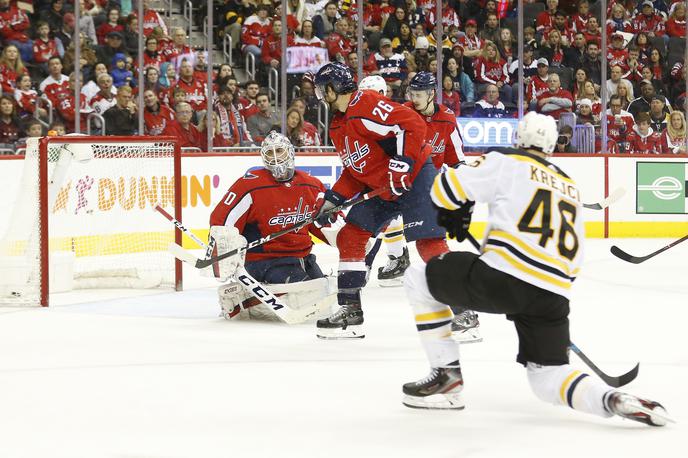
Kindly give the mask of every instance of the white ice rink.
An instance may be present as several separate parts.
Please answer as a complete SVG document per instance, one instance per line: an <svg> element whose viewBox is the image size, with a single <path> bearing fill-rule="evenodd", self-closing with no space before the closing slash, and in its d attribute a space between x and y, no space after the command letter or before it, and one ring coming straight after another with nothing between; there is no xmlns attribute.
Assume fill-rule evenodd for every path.
<svg viewBox="0 0 688 458"><path fill-rule="evenodd" d="M359 457L540 457L631 458L688 457L688 281L688 243L682 244L640 265L627 264L613 257L607 249L614 243L634 254L646 254L668 243L663 239L589 240L583 273L576 282L571 307L572 340L608 373L621 374L640 361L640 376L626 389L662 402L679 424L654 429L627 420L598 418L540 402L529 389L523 368L514 362L518 342L511 323L500 316L481 315L483 342L461 347L467 409L456 412L418 411L401 405L401 384L425 376L428 369L402 288L381 289L373 279L363 293L367 338L355 341L321 341L315 337L314 324L292 326L253 322L230 322L218 317L215 288L189 271L186 276L187 291L108 300L105 292L76 295L91 302L45 308L0 308L0 458L39 457L195 458L226 457ZM336 253L319 244L316 251L327 270L336 266ZM65 303L74 299L74 294L54 300ZM572 363L582 366L573 354Z"/></svg>

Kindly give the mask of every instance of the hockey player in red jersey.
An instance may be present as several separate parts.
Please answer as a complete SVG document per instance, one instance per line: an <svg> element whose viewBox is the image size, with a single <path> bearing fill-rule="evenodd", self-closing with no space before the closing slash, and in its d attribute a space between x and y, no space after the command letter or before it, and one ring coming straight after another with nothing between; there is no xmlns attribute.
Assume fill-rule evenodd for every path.
<svg viewBox="0 0 688 458"><path fill-rule="evenodd" d="M354 206L346 216L346 224L337 237L340 261L338 277L338 294L339 310L328 318L317 322L318 336L322 338L362 338L363 313L361 307L361 290L367 282L367 269L364 262L366 241L383 228L401 212L406 224L405 234L408 241L417 241L416 246L421 257L426 260L448 251L444 230L436 224L436 212L428 198L428 190L437 171L430 159L432 152L430 145L425 143L426 126L421 117L410 108L390 101L375 91L358 91L351 70L343 64L329 63L322 67L315 76L316 93L319 99L327 102L335 114L330 125L330 136L344 166L341 176L324 197L318 208L317 218L320 224L329 220L326 212L357 194L371 190L385 190L381 195Z"/></svg>

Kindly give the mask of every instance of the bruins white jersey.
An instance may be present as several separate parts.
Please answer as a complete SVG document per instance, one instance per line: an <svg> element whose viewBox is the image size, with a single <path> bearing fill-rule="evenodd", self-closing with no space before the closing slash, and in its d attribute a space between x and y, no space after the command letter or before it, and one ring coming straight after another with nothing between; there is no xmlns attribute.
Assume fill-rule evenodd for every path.
<svg viewBox="0 0 688 458"><path fill-rule="evenodd" d="M583 256L584 230L580 193L576 183L557 167L542 158L519 150L503 148L489 152L468 165L445 171L435 179L431 194L433 202L438 206L452 210L459 208L467 200L485 203L489 206L488 226L480 259L490 266L541 288L569 297L569 290L579 270Z"/></svg>

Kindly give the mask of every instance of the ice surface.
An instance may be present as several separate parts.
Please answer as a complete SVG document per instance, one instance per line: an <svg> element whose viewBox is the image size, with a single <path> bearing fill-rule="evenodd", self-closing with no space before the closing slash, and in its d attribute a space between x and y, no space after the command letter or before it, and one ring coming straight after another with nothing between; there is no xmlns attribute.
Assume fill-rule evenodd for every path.
<svg viewBox="0 0 688 458"><path fill-rule="evenodd" d="M316 339L313 324L293 326L252 322L228 322L218 316L214 283L187 271L185 293L160 293L116 299L107 291L90 291L54 296L52 308L0 308L0 457L115 457L122 458L155 457L362 457L688 457L688 399L685 393L688 385L688 283L686 279L688 245L678 246L640 265L626 264L607 252L613 243L634 254L648 254L669 241L660 239L588 240L587 262L574 288L571 317L573 341L608 373L618 375L641 361L640 376L627 390L661 401L679 423L658 429L619 419L598 418L540 402L529 389L523 368L514 362L517 344L512 324L500 316L481 315L483 342L461 347L467 409L459 412L414 411L401 405L401 384L425 376L428 369L402 288L379 288L373 278L364 293L367 337L359 341L323 341ZM327 270L336 268L336 253L320 245L315 249Z"/></svg>

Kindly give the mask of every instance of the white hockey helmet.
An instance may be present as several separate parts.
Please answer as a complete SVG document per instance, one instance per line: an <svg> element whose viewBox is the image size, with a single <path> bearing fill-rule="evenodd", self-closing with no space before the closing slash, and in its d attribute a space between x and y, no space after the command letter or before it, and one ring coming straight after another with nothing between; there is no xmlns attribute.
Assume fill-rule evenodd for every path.
<svg viewBox="0 0 688 458"><path fill-rule="evenodd" d="M549 155L554 151L558 136L558 130L556 122L551 116L541 114L530 111L518 122L516 143L518 147L527 148L531 148L539 150L543 153Z"/></svg>
<svg viewBox="0 0 688 458"><path fill-rule="evenodd" d="M288 138L281 134L272 130L265 138L261 145L261 155L265 168L269 170L273 176L278 181L288 181L293 177L295 169L295 153L294 148Z"/></svg>
<svg viewBox="0 0 688 458"><path fill-rule="evenodd" d="M372 75L366 77L361 80L358 86L358 90L373 90L385 96L387 88L387 84L383 77L376 75Z"/></svg>

